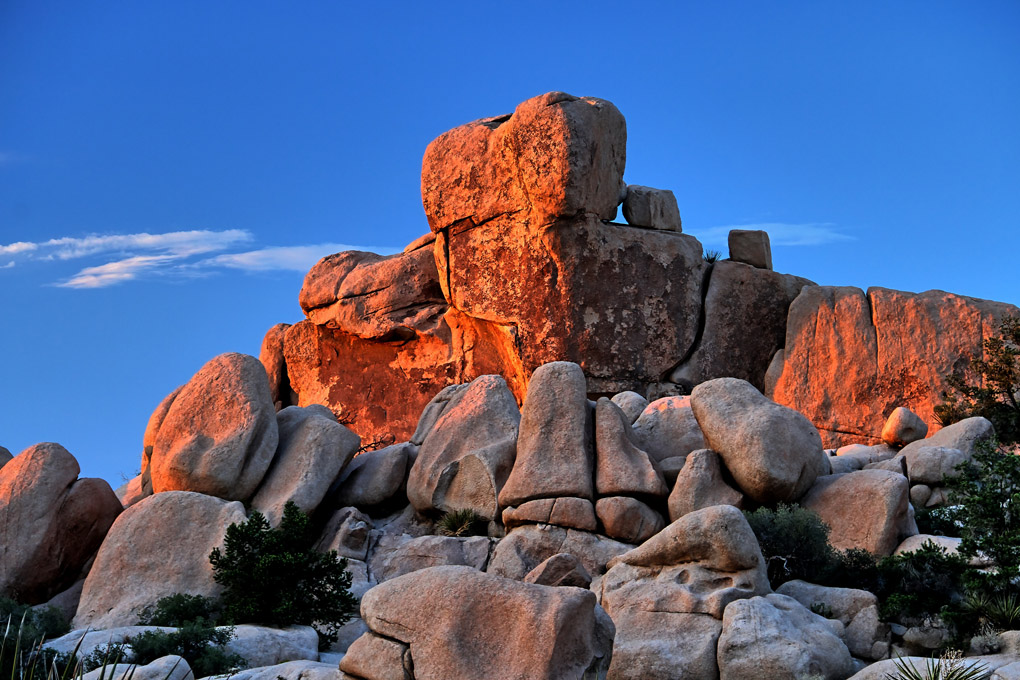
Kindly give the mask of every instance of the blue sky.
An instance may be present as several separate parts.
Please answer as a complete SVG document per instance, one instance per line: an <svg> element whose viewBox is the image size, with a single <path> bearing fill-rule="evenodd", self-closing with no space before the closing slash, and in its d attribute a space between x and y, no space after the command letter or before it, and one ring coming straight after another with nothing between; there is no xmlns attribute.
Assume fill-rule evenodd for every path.
<svg viewBox="0 0 1020 680"><path fill-rule="evenodd" d="M59 441L78 457L85 475L105 477L115 485L137 470L145 421L160 399L221 351L257 353L264 331L275 322L300 320L297 296L305 270L320 256L349 247L396 250L427 230L419 193L420 158L429 141L459 123L511 111L519 101L554 89L612 100L628 120L627 182L674 190L687 232L724 251L728 228L769 225L776 268L830 285L881 286L914 291L934 288L1020 304L1018 215L1020 206L1020 4L1014 0L971 2L502 3L58 2L47 0L0 0L0 388L0 443L15 453L38 441Z"/></svg>

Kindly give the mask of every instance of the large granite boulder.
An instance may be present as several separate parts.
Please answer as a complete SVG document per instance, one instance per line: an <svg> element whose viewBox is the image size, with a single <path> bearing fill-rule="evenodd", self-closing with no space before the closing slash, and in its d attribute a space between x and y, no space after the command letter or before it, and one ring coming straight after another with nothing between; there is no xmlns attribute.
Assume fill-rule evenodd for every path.
<svg viewBox="0 0 1020 680"><path fill-rule="evenodd" d="M141 609L156 602L159 598L177 593L186 593L211 597L218 596L222 589L213 581L213 572L208 557L213 548L222 547L227 528L232 524L247 521L241 502L229 502L199 493L178 491L159 493L146 498L124 511L113 524L97 555L85 583L74 623L75 627L107 628L114 626L135 624Z"/></svg>
<svg viewBox="0 0 1020 680"><path fill-rule="evenodd" d="M592 414L587 397L584 373L579 365L569 362L551 362L540 367L532 377L522 410L516 457L512 472L500 494L500 505L515 506L533 499L563 497L593 498L594 454L592 436Z"/></svg>
<svg viewBox="0 0 1020 680"><path fill-rule="evenodd" d="M909 499L909 489L906 477L886 470L871 469L820 477L801 502L802 506L817 513L831 529L829 541L837 549L863 548L880 557L890 555L905 538L918 533Z"/></svg>
<svg viewBox="0 0 1020 680"><path fill-rule="evenodd" d="M550 587L523 583L480 572L469 567L447 566L421 570L383 583L364 594L360 610L372 633L405 645L416 680L443 680L484 676L493 680L529 678L548 680L579 680L591 669L598 669L611 654L612 624L598 615L595 595L589 591L570 587ZM388 674L403 669L402 654L385 654L392 664L376 670L378 677L404 677ZM348 653L367 660L377 656L353 645ZM360 659L345 660L347 668Z"/></svg>
<svg viewBox="0 0 1020 680"><path fill-rule="evenodd" d="M788 502L797 500L809 489L819 475L828 471L818 432L802 414L773 402L764 396L750 383L736 378L720 378L698 385L691 395L691 405L709 448L718 453L741 491L758 503Z"/></svg>
<svg viewBox="0 0 1020 680"><path fill-rule="evenodd" d="M716 642L722 628L720 621L728 604L736 600L770 592L761 551L750 527L740 511L730 506L715 506L691 513L674 522L639 547L612 560L600 584L602 603L617 627L613 660L608 677L612 680L701 679L718 677Z"/></svg>
<svg viewBox="0 0 1020 680"><path fill-rule="evenodd" d="M75 458L58 443L41 443L28 448L0 468L0 595L31 604L44 602L74 584L86 563L99 547L123 507L106 481L93 478L78 479L80 468Z"/></svg>
<svg viewBox="0 0 1020 680"><path fill-rule="evenodd" d="M733 602L726 608L717 654L721 678L728 680L757 680L761 678L789 678L820 677L826 680L843 680L854 672L852 656L838 634L841 624L829 621L814 613L794 599L783 595L770 594Z"/></svg>
<svg viewBox="0 0 1020 680"><path fill-rule="evenodd" d="M278 442L276 411L271 396L265 369L256 358L229 352L207 362L176 395L159 425L153 443L150 466L152 488L155 493L174 490L193 491L230 500L245 500L251 497L271 464Z"/></svg>
<svg viewBox="0 0 1020 680"><path fill-rule="evenodd" d="M312 514L320 504L336 478L354 456L360 444L360 438L344 426L338 423L335 416L324 406L315 405L306 407L290 406L277 413L279 444L276 454L257 491L251 501L251 507L262 512L273 526L279 525L285 504L292 500L303 513Z"/></svg>
<svg viewBox="0 0 1020 680"><path fill-rule="evenodd" d="M410 468L417 455L418 447L407 441L380 449L359 454L343 469L337 481L336 494L336 503L341 506L355 506L361 508L381 507L392 499L398 500L406 490L406 482Z"/></svg>
<svg viewBox="0 0 1020 680"><path fill-rule="evenodd" d="M419 332L433 330L439 323L447 308L439 282L438 273L431 247L385 257L363 251L347 251L324 257L311 269L306 277L299 296L299 302L307 317L315 324L339 329L362 338L382 341L407 340Z"/></svg>
<svg viewBox="0 0 1020 680"><path fill-rule="evenodd" d="M616 496L629 495L653 497L667 496L669 491L661 472L655 467L647 453L639 448L636 437L622 409L605 396L597 401L595 413L595 490L599 496Z"/></svg>
<svg viewBox="0 0 1020 680"><path fill-rule="evenodd" d="M409 538L391 550L381 550L377 548L369 563L374 578L380 583L412 572L431 567L447 565L459 565L471 567L480 571L484 570L487 564L492 544L489 538L482 536L463 537L443 536L422 536L415 538Z"/></svg>
<svg viewBox="0 0 1020 680"><path fill-rule="evenodd" d="M982 356L983 340L997 335L1002 316L1020 313L1016 306L935 291L916 294L871 287L866 293L854 287L806 287L790 306L784 350L778 354L769 370L775 384L765 392L776 401L804 413L820 431L827 447L857 442L880 443L883 426L894 408L904 406L925 419L931 433L940 428L933 411L954 372L972 378L970 360Z"/></svg>
<svg viewBox="0 0 1020 680"><path fill-rule="evenodd" d="M491 375L477 378L464 390L457 393L422 443L407 480L407 494L412 505L420 512L469 509L488 520L500 518L499 495L513 468L521 416L514 398L502 377Z"/></svg>

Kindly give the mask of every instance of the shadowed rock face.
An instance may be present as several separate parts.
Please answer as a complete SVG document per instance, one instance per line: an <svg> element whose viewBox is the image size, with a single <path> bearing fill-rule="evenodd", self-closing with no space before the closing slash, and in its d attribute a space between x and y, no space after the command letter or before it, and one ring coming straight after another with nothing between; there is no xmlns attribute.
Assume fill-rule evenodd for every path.
<svg viewBox="0 0 1020 680"><path fill-rule="evenodd" d="M70 586L77 580L87 560L94 554L122 507L106 481L92 478L78 479L79 467L74 457L59 444L44 443L31 446L0 469L0 595L9 596L30 604L41 603Z"/></svg>
<svg viewBox="0 0 1020 680"><path fill-rule="evenodd" d="M767 394L776 401L804 413L818 428L827 447L856 442L880 443L883 426L895 407L905 406L925 420L931 433L940 428L932 410L948 387L946 379L955 372L968 373L971 359L981 355L983 340L996 334L1003 315L1020 313L1014 305L965 297L939 291L914 294L872 287L865 294L861 289L842 287L808 287L791 303L784 350L769 369L774 384L766 386Z"/></svg>

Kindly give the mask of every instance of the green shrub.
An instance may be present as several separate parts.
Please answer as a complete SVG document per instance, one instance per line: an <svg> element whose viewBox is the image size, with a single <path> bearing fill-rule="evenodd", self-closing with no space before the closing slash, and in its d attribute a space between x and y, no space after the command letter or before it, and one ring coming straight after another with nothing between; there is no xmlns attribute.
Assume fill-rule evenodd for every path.
<svg viewBox="0 0 1020 680"><path fill-rule="evenodd" d="M964 590L964 575L967 568L967 560L928 540L916 551L886 558L879 563L880 579L876 594L880 600L880 614L884 620L922 619L929 617L949 615L958 611L962 603Z"/></svg>
<svg viewBox="0 0 1020 680"><path fill-rule="evenodd" d="M177 655L183 657L191 667L196 678L228 673L243 666L245 661L239 655L227 653L223 646L234 637L234 628L217 628L202 618L187 622L174 631L146 631L125 640L133 650L132 661L140 665L145 665L167 655Z"/></svg>
<svg viewBox="0 0 1020 680"><path fill-rule="evenodd" d="M759 542L766 565L769 581L774 589L788 581L798 579L818 583L831 572L838 559L835 551L828 542L829 528L816 513L801 507L781 503L774 509L763 507L751 512L744 513Z"/></svg>
<svg viewBox="0 0 1020 680"><path fill-rule="evenodd" d="M978 358L971 361L971 367L978 377L977 384L970 384L963 374L956 374L947 378L951 391L943 392L943 403L934 408L935 415L944 426L971 416L983 416L993 423L1000 441L1007 443L1020 442L1020 403L1017 396L1020 391L1020 316L1007 316L1001 322L998 336L986 339L983 344L984 353L987 359Z"/></svg>
<svg viewBox="0 0 1020 680"><path fill-rule="evenodd" d="M19 625L23 641L33 644L44 638L48 640L54 639L63 635L70 631L70 625L66 618L58 608L51 606L39 609L35 609L29 605L22 604L10 598L0 597L0 625L6 625L9 619L17 631Z"/></svg>
<svg viewBox="0 0 1020 680"><path fill-rule="evenodd" d="M198 595L193 595L182 593L177 593L172 595L161 598L153 605L148 606L143 609L139 618L139 625L178 627L190 622L200 619L211 622L216 622L216 603L213 599Z"/></svg>
<svg viewBox="0 0 1020 680"><path fill-rule="evenodd" d="M485 534L485 523L472 509L462 509L445 513L437 523L438 532L444 536L452 536L456 537Z"/></svg>
<svg viewBox="0 0 1020 680"><path fill-rule="evenodd" d="M291 502L287 502L279 528L273 530L262 513L254 511L245 523L231 525L227 530L224 549L215 548L210 555L215 581L226 588L221 600L224 618L233 623L252 623L281 626L296 624L313 625L319 633L321 645L335 641L339 627L346 624L357 602L349 592L352 577L346 570L346 560L339 557L335 551L320 554L311 548L314 538L310 530L308 518Z"/></svg>
<svg viewBox="0 0 1020 680"><path fill-rule="evenodd" d="M946 651L939 659L928 658L921 669L915 668L913 664L900 658L895 659L896 674L885 675L890 680L981 680L989 675L988 665L982 661L972 665L965 664L962 653L954 650Z"/></svg>
<svg viewBox="0 0 1020 680"><path fill-rule="evenodd" d="M959 476L950 481L950 498L953 519L959 527L959 534L962 539L959 551L964 557L973 557L982 554L994 560L997 566L995 573L974 577L988 581L987 586L1002 589L1020 574L1020 456L1002 452L992 441L977 444L972 461L959 467Z"/></svg>

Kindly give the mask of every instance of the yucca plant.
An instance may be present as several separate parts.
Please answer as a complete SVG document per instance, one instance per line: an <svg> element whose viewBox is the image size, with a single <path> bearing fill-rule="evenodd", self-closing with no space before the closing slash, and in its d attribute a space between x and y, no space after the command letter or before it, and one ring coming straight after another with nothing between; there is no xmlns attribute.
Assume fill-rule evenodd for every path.
<svg viewBox="0 0 1020 680"><path fill-rule="evenodd" d="M929 657L921 670L902 658L897 658L894 662L896 669L896 674L886 674L886 680L982 680L988 676L989 672L987 664L980 662L970 665L964 663L962 653L957 650L950 650L943 653L939 659Z"/></svg>
<svg viewBox="0 0 1020 680"><path fill-rule="evenodd" d="M444 514L437 524L438 531L441 535L446 536L459 537L473 535L477 533L482 520L472 509L462 509L448 512Z"/></svg>

